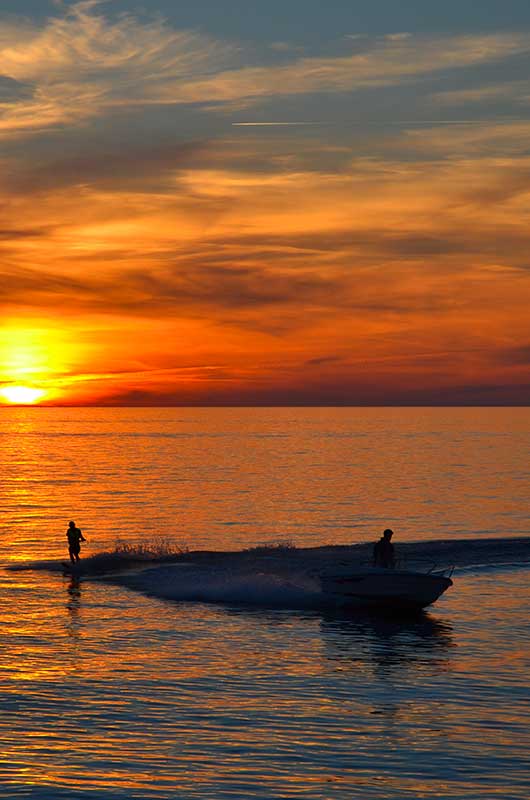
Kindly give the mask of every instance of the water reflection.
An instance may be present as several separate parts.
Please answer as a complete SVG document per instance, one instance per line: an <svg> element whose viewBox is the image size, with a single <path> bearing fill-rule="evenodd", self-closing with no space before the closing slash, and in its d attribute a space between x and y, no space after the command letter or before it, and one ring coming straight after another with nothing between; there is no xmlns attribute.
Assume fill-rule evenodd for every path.
<svg viewBox="0 0 530 800"><path fill-rule="evenodd" d="M455 646L452 625L424 611L409 615L389 616L380 613L359 611L354 615L336 611L295 611L253 608L232 607L222 610L225 615L247 620L251 623L260 622L264 630L277 632L280 627L284 628L286 651L293 646L288 635L297 629L301 636L304 626L309 632L316 622L317 628L311 634L316 633L322 644L322 651L328 663L344 671L350 669L358 675L363 674L387 681L397 678L413 680L416 672L442 673L450 670L452 650Z"/></svg>
<svg viewBox="0 0 530 800"><path fill-rule="evenodd" d="M66 621L66 632L68 636L74 643L76 647L80 644L81 634L81 620L80 616L81 602L81 584L79 578L75 577L71 577L66 588L67 594L66 607L68 614Z"/></svg>
<svg viewBox="0 0 530 800"><path fill-rule="evenodd" d="M425 612L408 617L387 617L375 614L361 614L355 617L342 615L325 615L320 622L326 657L332 661L339 662L341 667L357 667L361 661L370 666L374 674L386 680L405 670L428 668L443 672L449 668L450 650L453 646L452 627L449 623L440 620Z"/></svg>

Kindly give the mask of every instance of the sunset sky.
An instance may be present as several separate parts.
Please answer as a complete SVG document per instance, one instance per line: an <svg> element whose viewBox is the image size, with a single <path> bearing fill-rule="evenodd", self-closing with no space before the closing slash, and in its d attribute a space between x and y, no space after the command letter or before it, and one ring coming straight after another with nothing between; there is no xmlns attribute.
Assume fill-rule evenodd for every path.
<svg viewBox="0 0 530 800"><path fill-rule="evenodd" d="M2 0L0 16L0 402L127 405L199 405L528 404L530 397L530 8L528 0L448 0L444 3L340 0L241 0L64 2Z"/></svg>

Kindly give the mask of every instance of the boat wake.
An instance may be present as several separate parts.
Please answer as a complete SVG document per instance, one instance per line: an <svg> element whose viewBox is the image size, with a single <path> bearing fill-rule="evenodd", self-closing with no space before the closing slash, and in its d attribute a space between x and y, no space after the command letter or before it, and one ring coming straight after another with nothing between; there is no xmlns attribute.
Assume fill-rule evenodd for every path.
<svg viewBox="0 0 530 800"><path fill-rule="evenodd" d="M83 560L79 566L73 568L61 561L41 561L8 565L7 569L60 572L74 577L111 582L160 599L183 602L200 602L298 609L333 607L341 604L341 599L322 591L319 577L326 572L357 570L370 565L372 544L357 545L308 548L265 547L236 552L202 551L184 553L165 559L142 561L112 557L107 554L100 554ZM530 567L530 537L503 539L473 539L399 543L397 549L402 570L426 573L448 567L454 567L454 574L525 568Z"/></svg>
<svg viewBox="0 0 530 800"><path fill-rule="evenodd" d="M325 602L317 579L303 573L287 575L249 571L219 570L199 566L175 564L148 568L135 572L109 577L105 579L129 588L161 599L184 602L200 602L273 608L294 609L308 609L322 607Z"/></svg>

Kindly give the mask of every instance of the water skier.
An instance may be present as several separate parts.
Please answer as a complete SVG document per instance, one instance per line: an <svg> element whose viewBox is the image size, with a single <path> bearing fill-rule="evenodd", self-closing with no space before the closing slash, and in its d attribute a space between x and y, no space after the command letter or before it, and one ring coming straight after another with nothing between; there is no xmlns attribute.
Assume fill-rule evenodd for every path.
<svg viewBox="0 0 530 800"><path fill-rule="evenodd" d="M79 563L80 559L80 543L86 541L80 529L76 525L74 521L70 521L66 534L67 537L70 560L72 564Z"/></svg>

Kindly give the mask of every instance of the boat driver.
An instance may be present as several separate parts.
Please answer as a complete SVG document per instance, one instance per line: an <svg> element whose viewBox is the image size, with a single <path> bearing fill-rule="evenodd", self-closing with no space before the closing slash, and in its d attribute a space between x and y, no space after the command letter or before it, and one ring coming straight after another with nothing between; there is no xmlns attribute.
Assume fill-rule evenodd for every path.
<svg viewBox="0 0 530 800"><path fill-rule="evenodd" d="M377 567L390 568L395 568L395 556L394 547L391 541L394 532L390 529L385 529L383 535L375 545L373 553L373 565Z"/></svg>

